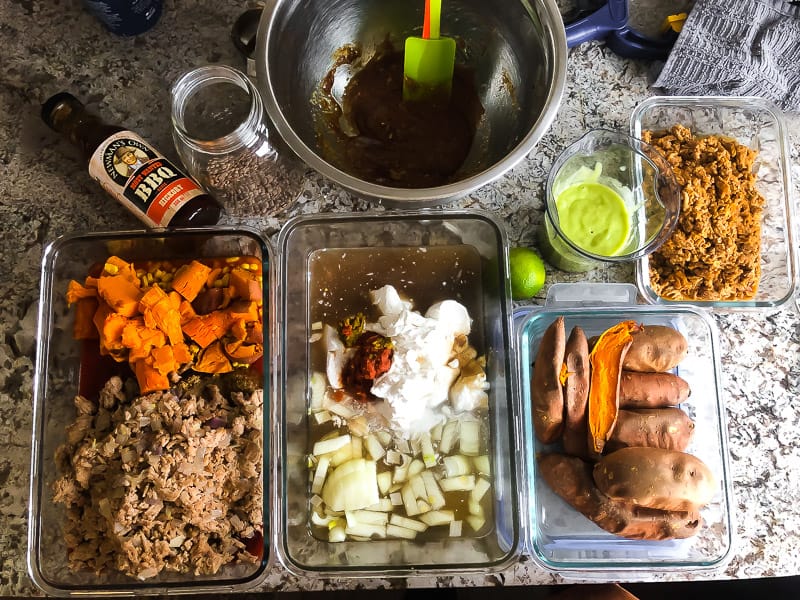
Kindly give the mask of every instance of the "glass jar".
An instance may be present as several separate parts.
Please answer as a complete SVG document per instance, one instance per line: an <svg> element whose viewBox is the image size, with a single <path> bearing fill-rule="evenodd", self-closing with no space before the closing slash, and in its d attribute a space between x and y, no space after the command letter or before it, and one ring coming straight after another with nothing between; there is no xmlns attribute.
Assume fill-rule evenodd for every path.
<svg viewBox="0 0 800 600"><path fill-rule="evenodd" d="M171 87L173 137L176 149L186 169L203 187L223 204L227 213L233 217L272 216L279 214L292 204L302 184L302 172L294 161L284 158L270 139L270 133L260 94L249 78L237 69L221 65L211 65L197 68L182 75Z"/></svg>
<svg viewBox="0 0 800 600"><path fill-rule="evenodd" d="M562 151L551 168L546 185L545 213L537 233L539 246L544 259L558 269L570 272L585 272L603 264L635 261L657 250L675 229L680 211L680 189L669 162L654 148L641 140L613 130L593 129Z"/></svg>

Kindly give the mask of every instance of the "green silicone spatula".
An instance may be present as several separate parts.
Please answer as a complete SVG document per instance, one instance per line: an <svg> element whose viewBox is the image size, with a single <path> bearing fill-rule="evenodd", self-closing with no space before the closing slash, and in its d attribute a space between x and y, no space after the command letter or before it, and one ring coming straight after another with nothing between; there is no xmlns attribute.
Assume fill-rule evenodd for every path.
<svg viewBox="0 0 800 600"><path fill-rule="evenodd" d="M424 23L421 37L414 36L406 39L404 55L404 75L403 100L449 99L451 93L456 47L454 38L440 37L441 0L425 0Z"/></svg>

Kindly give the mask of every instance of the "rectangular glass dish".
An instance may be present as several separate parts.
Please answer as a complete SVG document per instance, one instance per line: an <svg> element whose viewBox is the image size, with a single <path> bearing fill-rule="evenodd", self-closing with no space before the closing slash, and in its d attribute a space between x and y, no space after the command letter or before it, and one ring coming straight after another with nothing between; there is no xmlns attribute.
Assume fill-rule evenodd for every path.
<svg viewBox="0 0 800 600"><path fill-rule="evenodd" d="M797 244L790 164L787 129L784 118L778 109L768 101L753 97L690 97L658 96L647 99L638 105L631 116L630 129L633 137L641 137L643 131L661 132L679 124L689 128L694 136L715 135L734 139L739 143L757 152L755 166L756 188L765 199L761 225L760 281L753 299L737 301L670 300L658 294L650 284L650 256L637 261L636 270L637 285L646 302L653 304L670 305L691 304L712 309L735 310L779 309L795 295L798 281Z"/></svg>
<svg viewBox="0 0 800 600"><path fill-rule="evenodd" d="M721 395L718 336L714 322L704 311L688 306L658 306L634 305L637 290L631 284L555 284L549 291L546 307L518 307L514 316L519 346L519 381L526 447L528 544L528 551L543 568L566 577L624 577L628 579L646 578L659 571L701 571L722 569L731 558L734 523L725 413ZM692 393L680 406L694 422L694 433L685 451L702 460L715 476L718 486L711 501L699 511L704 523L694 534L684 539L645 540L621 537L602 529L555 493L541 475L537 459L540 454L564 453L561 438L550 444L542 444L535 435L533 426L531 390L533 367L543 333L558 316L564 316L567 337L574 326L580 325L590 339L623 320L631 320L644 325L668 325L680 331L688 341L688 353L673 372L688 382Z"/></svg>
<svg viewBox="0 0 800 600"><path fill-rule="evenodd" d="M300 574L343 577L386 577L495 571L511 565L520 552L518 453L521 447L512 391L512 343L505 232L495 219L481 212L400 211L387 213L303 216L289 220L280 233L281 277L281 339L280 476L276 483L278 556L288 570ZM358 312L364 312L367 321L384 319L371 304L371 292L392 285L413 311L424 312L441 301L456 300L467 309L471 325L468 342L485 361L488 406L463 411L447 400L404 412L387 395L353 401L349 385L339 384L326 359L336 355L336 341L321 347L328 334ZM353 488L351 510L337 505L332 482L341 464L372 468L368 486ZM445 489L445 457L467 466L461 490ZM413 357L398 334L386 334L392 345L392 369ZM344 435L350 436L345 459L321 452L319 444L334 437L337 445ZM397 367L383 374L400 373L399 389L420 375ZM465 449L466 430L480 431L480 448ZM377 472L378 496L364 511L362 493L374 493ZM449 424L458 422L459 442L447 443ZM355 528L368 513L372 527L358 534ZM416 534L391 527L395 523L419 528ZM429 517L445 514L444 524L432 525ZM418 323L419 315L407 313L408 322ZM420 416L432 415L430 430ZM425 492L419 492L417 476L425 482ZM472 503L474 489L481 489L476 505ZM460 443L459 458L448 458ZM424 386L417 393L428 396ZM383 447L373 445L375 436Z"/></svg>
<svg viewBox="0 0 800 600"><path fill-rule="evenodd" d="M33 395L34 404L29 515L28 560L30 576L40 589L52 596L117 596L244 591L264 581L271 563L269 517L270 434L272 421L272 304L274 300L271 248L259 232L242 227L166 231L141 231L74 234L58 238L46 246L43 256ZM250 360L226 345L227 366L211 366L208 348L229 341L230 329L215 341L196 343L185 322L220 313L249 328L246 344L253 352ZM193 260L209 265L207 279L198 276L191 293L179 283L178 271ZM179 330L161 326L178 317L157 312L151 297L182 303ZM153 350L168 351L181 368L166 372L171 364L164 355L144 352L145 359L132 356L145 346L144 333L152 334ZM233 289L234 269L253 274L247 291ZM125 322L125 333L103 326L103 341L97 341L99 323ZM125 304L110 300L113 289L127 299ZM234 316L246 305L252 309L248 316ZM151 370L139 365L153 359ZM184 345L192 355L178 354ZM237 472L236 483L226 475Z"/></svg>

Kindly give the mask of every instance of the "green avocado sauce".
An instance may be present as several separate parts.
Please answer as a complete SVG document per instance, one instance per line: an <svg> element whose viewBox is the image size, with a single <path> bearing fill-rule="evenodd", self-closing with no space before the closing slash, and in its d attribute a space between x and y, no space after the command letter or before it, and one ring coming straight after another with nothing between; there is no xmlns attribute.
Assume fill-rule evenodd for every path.
<svg viewBox="0 0 800 600"><path fill-rule="evenodd" d="M621 196L612 189L602 184L593 182L584 182L567 187L557 197L555 201L560 227L566 237L577 246L596 255L607 256L614 256L620 253L624 248L630 232L630 216Z"/></svg>

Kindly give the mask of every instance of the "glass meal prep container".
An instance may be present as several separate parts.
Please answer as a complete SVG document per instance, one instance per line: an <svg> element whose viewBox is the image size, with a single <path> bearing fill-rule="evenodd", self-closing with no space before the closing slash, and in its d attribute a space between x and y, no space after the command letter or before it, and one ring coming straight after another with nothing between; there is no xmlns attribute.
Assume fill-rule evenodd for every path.
<svg viewBox="0 0 800 600"><path fill-rule="evenodd" d="M755 295L751 300L733 301L670 300L660 296L650 285L650 263L652 256L637 261L636 273L637 286L646 301L652 304L677 305L689 303L711 309L736 310L778 309L793 298L798 284L797 233L794 228L795 210L792 195L791 171L787 127L781 112L769 101L754 97L701 97L655 96L642 101L632 113L630 125L631 136L641 137L643 131L661 132L679 124L688 127L694 136L712 135L733 138L739 143L757 152L755 165L756 187L765 199L761 225L760 281Z"/></svg>
<svg viewBox="0 0 800 600"><path fill-rule="evenodd" d="M385 577L496 571L514 563L520 551L518 455L521 446L512 391L512 342L505 231L493 217L478 211L432 211L307 215L290 220L280 232L281 346L279 432L280 474L276 484L276 550L288 571L314 576ZM339 382L336 358L358 319L352 318L361 311L367 323L365 331L357 334L357 349L379 322L384 327L379 348L392 347L391 367L365 376L370 393L355 391L356 354L349 354ZM462 355L446 363L460 373L442 397L440 380L442 357L425 348L440 348L438 335L455 323L442 315L460 314L450 299L466 309L472 358ZM467 385L469 369L482 364L476 371L486 396L473 405L454 399L454 390ZM427 399L420 406L403 405L404 389ZM406 305L391 307L390 294L388 285ZM428 325L429 345L414 345ZM369 396L380 388L383 400ZM456 345L448 338L446 352Z"/></svg>
<svg viewBox="0 0 800 600"><path fill-rule="evenodd" d="M257 585L266 577L270 563L269 482L272 378L271 305L274 299L271 248L259 232L245 228L215 228L74 234L61 237L47 245L43 257L33 397L34 404L29 519L28 561L30 577L46 594L58 596L98 595L109 596L243 591ZM148 331L152 333L173 317L160 317L148 298L178 299L178 288L185 302L180 309L188 319L225 315L262 339L263 354L248 336L237 348L254 350L249 360L233 346L224 347L234 372L198 361L217 360L209 349L231 339L232 329L216 340L196 344L184 322L152 345L171 350L177 362L182 341L192 354L193 370L164 383L155 372L165 362L152 362L154 371L139 368L132 354ZM99 306L115 306L113 318L126 322L125 335L141 335L116 362L102 352L124 352L110 341L123 339L107 331L104 346L75 329L81 298L68 306L67 292L73 280L88 287L88 276L101 278L116 275L135 281L142 298L117 305L107 296L88 298L92 322L101 320ZM178 268L195 260L208 266L207 272L197 267L193 282L178 276ZM247 280L247 292L236 288L229 303L217 301L234 288L234 268L240 281ZM120 392L106 395L103 388L113 375L121 376ZM156 401L142 400L142 391L170 388ZM54 502L71 484L80 494L67 502ZM145 565L156 554L164 559L164 568ZM130 576L118 570L122 555L127 556ZM137 515L130 521L121 515L128 508ZM88 566L103 561L101 574ZM207 561L202 571L194 573L199 560ZM175 462L165 473L162 460ZM86 568L72 571L70 561ZM218 396L206 383L217 383ZM147 325L148 313L158 323ZM250 316L236 316L246 308ZM225 489L212 481L225 481Z"/></svg>
<svg viewBox="0 0 800 600"><path fill-rule="evenodd" d="M695 307L636 305L637 291L632 284L555 284L550 288L545 307L518 307L513 315L518 338L519 379L524 435L526 441L525 462L527 477L525 517L528 526L527 551L543 569L567 577L587 578L623 576L630 580L645 579L657 571L711 571L723 568L732 559L732 545L735 528L725 413L721 392L718 336L715 323L706 312ZM553 491L540 472L537 457L550 453L565 453L561 438L550 444L542 444L534 433L531 403L531 380L540 342L547 327L559 316L563 316L567 338L574 326L580 325L589 339L621 321L631 320L644 325L666 325L680 331L688 341L688 353L673 371L690 385L691 394L680 406L694 422L694 432L686 452L694 455L706 464L716 478L717 488L711 501L699 510L703 522L698 530L685 539L646 540L625 538L606 531L579 512Z"/></svg>

